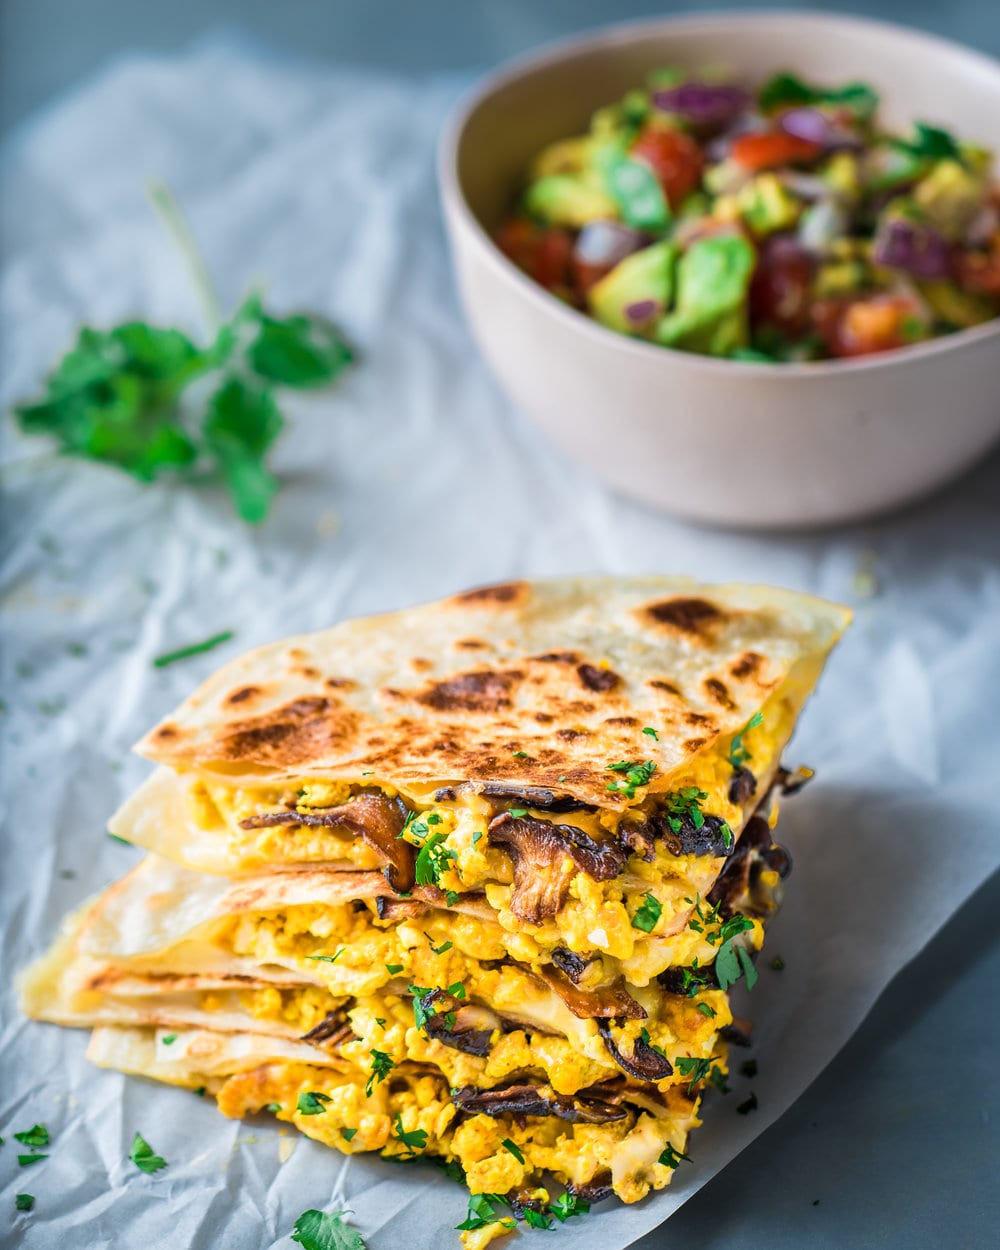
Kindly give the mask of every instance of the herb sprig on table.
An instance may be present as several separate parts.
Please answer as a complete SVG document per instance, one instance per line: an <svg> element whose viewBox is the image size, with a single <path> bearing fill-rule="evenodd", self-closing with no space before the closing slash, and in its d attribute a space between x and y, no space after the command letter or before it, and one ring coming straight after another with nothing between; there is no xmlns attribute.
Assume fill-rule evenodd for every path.
<svg viewBox="0 0 1000 1250"><path fill-rule="evenodd" d="M266 456L285 423L275 397L277 387L312 388L330 384L353 359L352 351L332 324L314 315L274 318L265 311L259 294L252 292L228 320L223 318L202 261L176 203L165 186L151 188L152 200L174 237L194 278L212 338L204 347L181 331L132 320L106 330L83 326L73 347L56 365L38 398L15 409L23 431L55 437L63 453L114 464L144 482L169 471L187 478L209 473L223 481L242 520L252 523L263 521L279 484L266 467Z"/></svg>

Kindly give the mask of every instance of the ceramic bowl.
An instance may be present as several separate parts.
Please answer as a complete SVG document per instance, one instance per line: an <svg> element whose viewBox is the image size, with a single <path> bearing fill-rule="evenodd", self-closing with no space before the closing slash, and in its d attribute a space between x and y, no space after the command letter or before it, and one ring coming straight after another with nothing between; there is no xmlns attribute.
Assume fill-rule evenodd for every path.
<svg viewBox="0 0 1000 1250"><path fill-rule="evenodd" d="M933 490L973 464L1000 435L1000 320L889 353L858 359L795 365L742 364L671 350L616 334L551 296L521 273L495 246L490 233L510 208L532 157L548 142L586 130L590 115L662 64L726 65L743 81L758 82L782 67L821 81L869 80L883 96L882 118L890 127L906 130L915 118L933 122L995 149L1000 148L1000 64L963 47L901 27L842 16L766 13L668 19L622 25L555 45L513 63L488 77L459 105L440 142L439 177L461 297L476 340L502 388L567 454L628 495L700 522L757 527L801 527L849 521L889 510Z"/></svg>

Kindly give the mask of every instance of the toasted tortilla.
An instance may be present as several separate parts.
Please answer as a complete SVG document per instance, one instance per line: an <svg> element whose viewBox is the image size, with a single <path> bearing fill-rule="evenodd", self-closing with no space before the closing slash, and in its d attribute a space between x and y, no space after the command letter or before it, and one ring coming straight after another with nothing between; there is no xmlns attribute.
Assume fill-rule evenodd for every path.
<svg viewBox="0 0 1000 1250"><path fill-rule="evenodd" d="M313 776L411 789L464 781L510 781L553 788L591 804L620 809L634 797L609 789L609 764L620 759L649 759L657 765L649 790L669 789L671 777L712 744L739 731L774 691L786 684L800 706L816 679L826 654L849 622L847 609L801 594L757 586L702 586L684 578L574 579L500 584L392 614L349 621L324 631L261 647L224 667L137 745L140 753L180 771L192 769L236 784Z"/></svg>

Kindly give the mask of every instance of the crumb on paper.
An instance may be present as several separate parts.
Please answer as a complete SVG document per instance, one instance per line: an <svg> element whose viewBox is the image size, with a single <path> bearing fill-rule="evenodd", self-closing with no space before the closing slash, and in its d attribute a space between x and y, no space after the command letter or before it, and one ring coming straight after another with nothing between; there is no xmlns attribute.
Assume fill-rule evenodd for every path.
<svg viewBox="0 0 1000 1250"><path fill-rule="evenodd" d="M341 526L341 520L339 515L333 510L326 510L319 514L316 524L316 532L321 537L332 537L337 534Z"/></svg>
<svg viewBox="0 0 1000 1250"><path fill-rule="evenodd" d="M278 1151L279 1163L284 1164L291 1156L294 1153L298 1140L289 1136L280 1138L278 1144Z"/></svg>
<svg viewBox="0 0 1000 1250"><path fill-rule="evenodd" d="M858 553L852 586L855 596L859 599L872 599L879 593L879 585L876 573L877 569L877 553L870 549L864 549Z"/></svg>

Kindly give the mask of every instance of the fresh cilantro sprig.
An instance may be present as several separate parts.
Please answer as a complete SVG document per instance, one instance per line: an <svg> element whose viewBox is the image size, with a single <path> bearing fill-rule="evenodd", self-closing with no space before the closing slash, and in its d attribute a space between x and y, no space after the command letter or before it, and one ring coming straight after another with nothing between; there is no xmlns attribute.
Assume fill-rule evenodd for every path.
<svg viewBox="0 0 1000 1250"><path fill-rule="evenodd" d="M342 1218L350 1213L346 1211L327 1213L312 1209L301 1214L295 1222L291 1240L300 1244L304 1250L367 1250L366 1243L358 1232L344 1223Z"/></svg>
<svg viewBox="0 0 1000 1250"><path fill-rule="evenodd" d="M57 363L38 398L15 407L23 431L55 438L62 453L112 464L146 483L168 471L189 478L207 472L223 481L241 518L251 524L263 521L279 484L266 467L266 456L285 423L274 396L275 387L307 388L330 384L354 357L338 331L321 317L300 315L277 319L265 312L259 294L250 294L228 320L223 320L204 266L188 228L170 192L160 184L151 195L187 262L204 307L212 338L202 347L182 331L130 320L105 331L84 325L71 349ZM195 381L206 383L195 397L190 388Z"/></svg>
<svg viewBox="0 0 1000 1250"><path fill-rule="evenodd" d="M370 1097L376 1084L383 1082L388 1076L395 1064L391 1056L387 1053L373 1048L371 1052L372 1057L370 1074L366 1082L366 1096Z"/></svg>
<svg viewBox="0 0 1000 1250"><path fill-rule="evenodd" d="M325 1113L327 1104L331 1103L331 1096L317 1091L304 1091L298 1095L296 1109L302 1116L312 1116Z"/></svg>
<svg viewBox="0 0 1000 1250"><path fill-rule="evenodd" d="M510 1229L515 1228L515 1220L500 1214L499 1208L508 1204L502 1195L482 1193L470 1195L466 1219L455 1228L460 1231L474 1231L498 1222Z"/></svg>
<svg viewBox="0 0 1000 1250"><path fill-rule="evenodd" d="M404 1130L401 1113L397 1112L395 1119L393 1133L406 1149L410 1157L425 1148L428 1140L428 1132L422 1129Z"/></svg>
<svg viewBox="0 0 1000 1250"><path fill-rule="evenodd" d="M167 1167L166 1160L155 1153L152 1147L145 1141L141 1135L137 1132L134 1137L130 1150L129 1158L142 1172L150 1174Z"/></svg>
<svg viewBox="0 0 1000 1250"><path fill-rule="evenodd" d="M731 741L729 755L729 761L734 771L743 767L752 757L751 753L746 748L743 742L744 735L761 724L763 720L763 714L759 709L748 721L741 730L734 735Z"/></svg>
<svg viewBox="0 0 1000 1250"><path fill-rule="evenodd" d="M612 764L607 765L607 770L622 774L624 776L608 783L605 789L609 792L623 794L626 798L631 799L635 797L636 788L648 785L657 766L653 761L638 762L622 760Z"/></svg>
<svg viewBox="0 0 1000 1250"><path fill-rule="evenodd" d="M648 891L644 894L642 904L636 911L631 920L632 926L649 934L657 923L662 913L662 905L656 897Z"/></svg>
<svg viewBox="0 0 1000 1250"><path fill-rule="evenodd" d="M35 1199L33 1195L25 1193L17 1193L15 1196L15 1208L17 1211L28 1212L34 1208Z"/></svg>
<svg viewBox="0 0 1000 1250"><path fill-rule="evenodd" d="M677 1150L668 1142L658 1160L660 1164L673 1170L677 1169L682 1161L691 1161L689 1156Z"/></svg>
<svg viewBox="0 0 1000 1250"><path fill-rule="evenodd" d="M767 112L784 107L822 105L844 105L861 118L871 117L879 105L879 95L865 82L850 82L838 87L814 87L786 71L773 76L759 92L758 101L762 109Z"/></svg>

